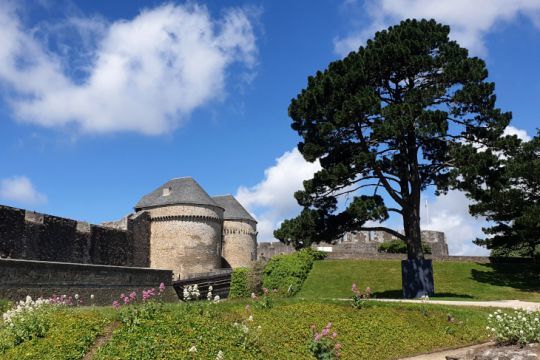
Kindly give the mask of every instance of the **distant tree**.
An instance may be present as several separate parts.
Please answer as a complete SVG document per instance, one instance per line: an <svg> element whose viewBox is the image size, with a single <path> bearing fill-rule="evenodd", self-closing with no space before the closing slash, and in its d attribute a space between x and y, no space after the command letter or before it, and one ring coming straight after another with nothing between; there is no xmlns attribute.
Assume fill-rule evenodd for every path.
<svg viewBox="0 0 540 360"><path fill-rule="evenodd" d="M516 137L512 144L507 138L504 146L505 152L500 154L487 168L478 165L477 157L483 154L471 156L463 174L463 188L469 192L470 196L476 202L470 206L470 214L485 216L493 225L483 229L488 236L484 239L477 239L474 243L492 249L492 256L540 256L540 132L530 141L520 144ZM485 157L479 161L486 163Z"/></svg>
<svg viewBox="0 0 540 360"><path fill-rule="evenodd" d="M286 220L274 234L280 241L299 247L309 246L312 242L331 241L350 230L383 230L406 242L408 259L423 259L420 228L421 191L433 185L437 193L447 191L452 182L460 181L458 163L466 158L472 144L482 144L486 154L492 155L491 144L500 137L511 118L511 114L502 112L495 106L494 83L487 81L488 73L483 59L468 56L468 51L449 39L450 28L430 20L405 20L398 25L376 33L374 39L345 58L331 63L327 69L308 78L308 85L289 105L289 114L293 121L292 127L303 139L297 147L308 162L320 160L322 168L313 178L304 182L304 190L295 194L297 201L304 209L297 218ZM403 218L404 235L383 225L366 226L367 221L382 222L388 219L390 211ZM338 200L349 195L353 197L344 211L338 212ZM380 195L385 191L389 202Z"/></svg>

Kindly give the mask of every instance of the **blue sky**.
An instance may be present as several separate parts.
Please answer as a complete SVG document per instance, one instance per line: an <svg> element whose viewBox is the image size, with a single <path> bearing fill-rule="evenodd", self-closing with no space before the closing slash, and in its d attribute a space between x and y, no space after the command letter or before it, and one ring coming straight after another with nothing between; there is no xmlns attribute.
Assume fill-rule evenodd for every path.
<svg viewBox="0 0 540 360"><path fill-rule="evenodd" d="M504 0L466 1L389 0L371 1L223 1L215 2L107 1L0 1L0 152L0 203L96 223L126 216L141 196L173 177L192 176L212 195L233 193L259 218L260 240L270 240L272 230L282 220L299 212L291 193L318 168L316 164L307 164L294 149L299 139L291 129L287 111L290 100L305 86L307 77L366 41L374 32L408 17L433 17L452 26L452 37L486 60L501 109L513 111L514 119L510 131L524 137L534 135L539 123L536 110L540 91L540 0L508 2ZM461 193L451 193L439 200L427 193L430 217L424 217L425 227L446 231L452 254L480 254L486 252L470 243L479 234L482 221L473 219L466 214L467 201ZM400 227L395 218L390 225Z"/></svg>

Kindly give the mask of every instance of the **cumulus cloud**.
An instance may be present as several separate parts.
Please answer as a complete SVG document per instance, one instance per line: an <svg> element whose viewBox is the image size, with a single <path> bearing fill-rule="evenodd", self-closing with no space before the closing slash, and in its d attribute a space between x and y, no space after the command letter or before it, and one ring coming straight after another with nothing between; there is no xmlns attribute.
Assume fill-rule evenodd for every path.
<svg viewBox="0 0 540 360"><path fill-rule="evenodd" d="M276 159L276 163L264 171L264 179L257 184L251 187L247 187L243 186L238 189L236 196L239 201L253 214L258 221L259 242L274 241L273 231L284 219L295 216L299 213L301 209L293 196L295 192L303 188L303 181L312 178L313 174L321 168L318 162L312 163L306 162L296 147L293 150L285 152L283 155Z"/></svg>
<svg viewBox="0 0 540 360"><path fill-rule="evenodd" d="M257 49L250 11L234 7L224 11L221 18L212 18L206 7L193 4L181 5L167 4L142 11L135 18L107 23L98 18L75 18L65 22L64 27L42 26L37 29L25 27L18 15L19 9L4 3L0 8L0 82L10 90L9 102L17 119L49 127L73 126L86 133L100 133L128 131L151 135L163 134L182 124L195 109L211 101L223 98L228 71L233 64L240 64L247 73L256 65ZM52 51L46 40L54 37L47 32L64 29L66 25L79 31L87 60L83 66L67 59L74 51L60 42ZM84 70L80 73L74 72L73 66L79 66ZM62 37L56 36L56 40L62 41Z"/></svg>
<svg viewBox="0 0 540 360"><path fill-rule="evenodd" d="M37 191L30 179L25 176L14 176L8 178L0 179L0 199L22 205L40 205L47 202L47 197L43 194Z"/></svg>
<svg viewBox="0 0 540 360"><path fill-rule="evenodd" d="M531 139L526 130L515 128L517 127L511 126L509 126L505 128L503 135L507 136L510 135L515 135L520 139L523 141L530 141Z"/></svg>
<svg viewBox="0 0 540 360"><path fill-rule="evenodd" d="M366 40L373 37L374 33L407 18L433 18L438 21L451 26L451 32L450 37L477 55L486 55L485 36L500 23L509 23L516 20L520 16L528 18L538 27L540 27L540 2L536 0L478 0L474 1L466 0L376 0L366 1L361 7L357 1L346 0L343 6L347 8L353 7L357 11L348 11L352 13L364 11L370 20L368 24L355 24L355 29L349 34L343 37L334 39L335 52L343 56L365 44Z"/></svg>

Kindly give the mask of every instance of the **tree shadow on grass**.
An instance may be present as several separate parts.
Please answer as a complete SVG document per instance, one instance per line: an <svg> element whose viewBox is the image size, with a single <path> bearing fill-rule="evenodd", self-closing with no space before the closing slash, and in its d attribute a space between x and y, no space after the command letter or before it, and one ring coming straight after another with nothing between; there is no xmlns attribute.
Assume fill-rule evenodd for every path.
<svg viewBox="0 0 540 360"><path fill-rule="evenodd" d="M540 292L540 264L502 263L504 264L478 264L485 267L485 271L475 269L471 269L471 277L476 281L493 285L510 287L524 291L533 292Z"/></svg>
<svg viewBox="0 0 540 360"><path fill-rule="evenodd" d="M399 299L403 298L403 292L400 288L399 290L390 290L379 292L374 292L373 295L374 298L387 299ZM448 298L467 299L471 299L474 297L468 294L446 293L437 293L429 298Z"/></svg>

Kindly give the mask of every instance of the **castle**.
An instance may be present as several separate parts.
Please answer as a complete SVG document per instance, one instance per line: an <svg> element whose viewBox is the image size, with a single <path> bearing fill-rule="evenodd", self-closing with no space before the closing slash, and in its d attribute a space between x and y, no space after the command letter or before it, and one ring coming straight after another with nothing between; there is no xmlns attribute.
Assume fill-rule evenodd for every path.
<svg viewBox="0 0 540 360"><path fill-rule="evenodd" d="M194 179L186 177L171 180L141 198L135 206L135 212L118 221L96 225L4 206L0 206L0 257L5 258L87 264L97 264L172 270L175 279L197 274L211 272L222 268L248 266L256 257L257 238L256 221L232 195L210 197Z"/></svg>

